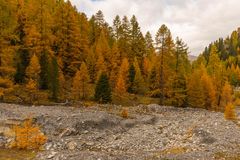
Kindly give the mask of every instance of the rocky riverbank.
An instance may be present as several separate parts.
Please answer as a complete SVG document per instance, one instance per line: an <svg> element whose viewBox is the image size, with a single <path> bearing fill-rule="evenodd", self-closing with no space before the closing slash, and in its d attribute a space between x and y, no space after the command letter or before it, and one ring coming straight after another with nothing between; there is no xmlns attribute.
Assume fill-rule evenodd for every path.
<svg viewBox="0 0 240 160"><path fill-rule="evenodd" d="M7 137L9 128L12 124L17 124L30 115L42 126L42 130L48 137L48 141L44 147L44 151L38 153L36 159L41 160L51 159L54 160L77 160L81 159L90 160L103 160L108 159L112 160L123 159L139 160L152 159L207 159L236 158L240 159L240 128L237 122L228 121L224 119L223 113L213 112L200 109L187 108L186 109L155 105L129 107L129 118L125 119L119 116L122 108L121 106L108 105L76 108L77 107L45 106L31 107L8 104L0 104L0 146L3 147L11 140Z"/></svg>

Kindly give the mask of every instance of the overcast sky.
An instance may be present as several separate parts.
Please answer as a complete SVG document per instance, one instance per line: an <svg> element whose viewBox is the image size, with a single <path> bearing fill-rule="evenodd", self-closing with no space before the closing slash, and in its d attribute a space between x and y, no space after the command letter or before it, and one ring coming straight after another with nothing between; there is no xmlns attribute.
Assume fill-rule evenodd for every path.
<svg viewBox="0 0 240 160"><path fill-rule="evenodd" d="M240 0L70 0L81 12L85 12L89 17L94 14L99 10L103 11L106 21L111 25L114 18L117 14L121 16L126 15L130 17L134 14L137 18L143 32L150 31L154 37L158 29L162 24L166 24L171 31L174 38L178 36L184 40L188 45L192 55L198 55L203 50L206 45L220 37L225 37L240 26Z"/></svg>

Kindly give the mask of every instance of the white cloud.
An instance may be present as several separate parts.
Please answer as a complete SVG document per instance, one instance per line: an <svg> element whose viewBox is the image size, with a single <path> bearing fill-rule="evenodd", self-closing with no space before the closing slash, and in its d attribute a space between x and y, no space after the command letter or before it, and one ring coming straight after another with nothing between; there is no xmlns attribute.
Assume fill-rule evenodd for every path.
<svg viewBox="0 0 240 160"><path fill-rule="evenodd" d="M93 0L70 0L81 12L85 12L89 17L94 14L99 10L103 11L106 20L110 25L117 14L121 16L126 15L130 17L134 14L136 15L141 26L143 32L150 31L154 36L158 29L162 24L166 24L170 29L174 37L179 36L187 43L192 53L196 55L200 53L209 43L221 37L225 37L228 35L240 25L240 0Z"/></svg>

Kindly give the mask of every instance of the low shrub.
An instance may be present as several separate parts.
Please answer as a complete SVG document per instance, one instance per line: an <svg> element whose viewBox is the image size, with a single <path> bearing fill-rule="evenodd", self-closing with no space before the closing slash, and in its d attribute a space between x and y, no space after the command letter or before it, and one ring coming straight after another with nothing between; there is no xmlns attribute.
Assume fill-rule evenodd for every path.
<svg viewBox="0 0 240 160"><path fill-rule="evenodd" d="M33 118L30 118L26 120L21 124L13 127L13 131L15 134L15 138L11 145L11 148L24 149L40 149L42 145L46 144L47 138L41 131L38 125L33 124L32 119Z"/></svg>
<svg viewBox="0 0 240 160"><path fill-rule="evenodd" d="M224 113L225 119L230 120L235 120L236 118L236 114L235 107L232 103L228 103L225 108L225 112Z"/></svg>
<svg viewBox="0 0 240 160"><path fill-rule="evenodd" d="M128 110L126 109L122 109L121 114L122 117L124 118L128 118L129 117Z"/></svg>

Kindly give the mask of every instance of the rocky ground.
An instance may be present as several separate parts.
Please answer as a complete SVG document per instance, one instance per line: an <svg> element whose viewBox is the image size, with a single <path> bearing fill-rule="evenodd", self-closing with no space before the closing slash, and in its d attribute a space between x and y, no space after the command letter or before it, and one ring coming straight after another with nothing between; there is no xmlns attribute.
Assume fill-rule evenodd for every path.
<svg viewBox="0 0 240 160"><path fill-rule="evenodd" d="M44 147L44 151L38 153L36 159L41 160L51 159L54 160L78 160L82 159L87 160L142 160L165 159L240 159L240 128L239 122L226 121L222 113L213 112L200 109L184 108L185 109L155 105L129 107L129 118L125 119L119 116L122 107L111 105L107 106L83 107L41 106L36 107L31 105L31 107L8 104L0 104L0 146L4 146L10 141L6 136L11 125L18 123L28 116L32 116L42 127L42 131L48 136L48 141Z"/></svg>

